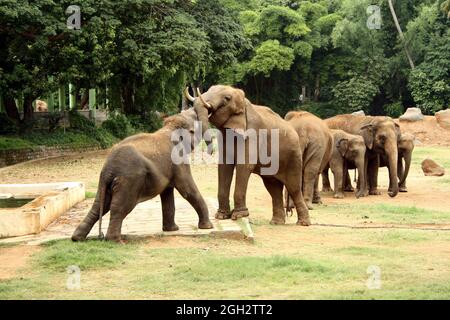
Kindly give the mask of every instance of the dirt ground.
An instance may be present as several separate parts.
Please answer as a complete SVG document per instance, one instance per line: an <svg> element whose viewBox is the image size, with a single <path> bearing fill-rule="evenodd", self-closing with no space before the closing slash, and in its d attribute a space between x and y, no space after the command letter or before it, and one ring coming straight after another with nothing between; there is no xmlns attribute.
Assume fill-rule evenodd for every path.
<svg viewBox="0 0 450 320"><path fill-rule="evenodd" d="M382 220L372 222L370 217L355 220L355 216L330 213L327 208L354 206L360 207L377 205L402 206L427 210L436 210L437 214L450 211L450 180L446 177L424 177L419 164L426 156L436 157L450 173L450 149L444 146L450 146L450 130L441 129L431 118L427 118L421 124L400 122L402 130L415 134L419 142L414 152L413 163L407 183L409 192L400 194L394 198L389 198L387 194L388 177L386 168L380 169L379 187L382 196L370 196L356 200L352 193L347 193L345 199L334 199L331 193L322 194L323 204L310 212L314 227L301 229L309 231L299 232L281 232L275 227L268 225L271 215L271 199L259 177L252 174L247 197L247 204L250 209L251 220L257 230L256 235L263 245L238 244L225 242L219 243L215 241L208 243L196 239L172 237L152 240L145 245L154 248L198 248L206 250L215 249L239 256L248 256L266 254L290 254L298 250L292 243L299 242L309 247L312 252L321 255L320 247L333 248L351 247L361 237L360 232L349 228L379 227L383 228L400 227L411 229L425 229L429 227L450 230L450 221L441 221L428 223L409 221L401 224ZM96 192L98 177L108 152L108 150L34 161L0 169L0 183L23 183L77 181L85 182L87 192ZM0 280L17 277L21 269L32 255L41 250L39 246L16 246L12 247L0 247ZM213 165L192 165L192 173L199 188L204 196L215 197L217 192L217 168ZM437 240L413 245L408 250L425 256L428 262L433 257L450 257L450 246L448 241ZM92 199L79 204L75 209L87 212ZM295 224L295 217L291 217L287 223ZM71 217L62 216L61 222ZM331 228L334 232L326 232Z"/></svg>

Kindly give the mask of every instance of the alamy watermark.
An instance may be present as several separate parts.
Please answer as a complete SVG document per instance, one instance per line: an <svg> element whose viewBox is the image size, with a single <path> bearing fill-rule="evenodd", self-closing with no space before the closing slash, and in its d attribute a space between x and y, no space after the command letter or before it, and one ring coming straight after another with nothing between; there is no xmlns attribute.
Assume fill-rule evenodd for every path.
<svg viewBox="0 0 450 320"><path fill-rule="evenodd" d="M367 288L371 290L377 289L381 289L381 269L379 266L373 265L369 265L366 271L368 275L369 273L369 278L367 279L366 284Z"/></svg>
<svg viewBox="0 0 450 320"><path fill-rule="evenodd" d="M225 138L220 130L214 129L208 129L202 136L201 122L196 121L194 127L194 132L184 129L177 129L172 132L171 139L175 144L172 150L171 157L173 163L177 165L181 164L198 163L219 164L240 164L261 165L260 175L274 175L278 172L279 166L279 129L256 129L239 130L225 129ZM206 151L200 144L201 140L205 140L208 146ZM209 156L213 150L218 151L218 157ZM223 141L225 141L226 149L226 153L224 148Z"/></svg>
<svg viewBox="0 0 450 320"><path fill-rule="evenodd" d="M381 29L381 10L379 6L375 5L369 5L366 10L366 12L369 16L366 22L367 27L372 30L375 29Z"/></svg>
<svg viewBox="0 0 450 320"><path fill-rule="evenodd" d="M70 15L67 19L66 24L68 29L73 30L80 30L81 28L81 10L79 6L77 5L70 5L66 10L66 15Z"/></svg>
<svg viewBox="0 0 450 320"><path fill-rule="evenodd" d="M81 288L81 271L79 267L75 265L70 265L72 266L68 266L66 270L68 275L66 283L66 288L71 291L76 290L80 290Z"/></svg>

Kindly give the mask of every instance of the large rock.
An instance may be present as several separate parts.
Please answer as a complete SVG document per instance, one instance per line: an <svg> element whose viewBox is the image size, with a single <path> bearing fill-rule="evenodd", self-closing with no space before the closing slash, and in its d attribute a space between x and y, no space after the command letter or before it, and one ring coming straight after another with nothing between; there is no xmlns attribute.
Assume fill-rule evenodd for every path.
<svg viewBox="0 0 450 320"><path fill-rule="evenodd" d="M365 116L365 114L363 110L358 110L360 111L353 112L352 115L361 116Z"/></svg>
<svg viewBox="0 0 450 320"><path fill-rule="evenodd" d="M441 127L446 129L450 129L450 109L445 109L447 110L442 110L440 111L435 113L435 117L438 123Z"/></svg>
<svg viewBox="0 0 450 320"><path fill-rule="evenodd" d="M428 158L422 161L422 169L426 177L427 176L443 176L445 173L445 169L433 160L429 158Z"/></svg>
<svg viewBox="0 0 450 320"><path fill-rule="evenodd" d="M420 109L418 108L408 108L404 114L398 119L401 121L411 121L409 122L419 121L424 119L424 117Z"/></svg>

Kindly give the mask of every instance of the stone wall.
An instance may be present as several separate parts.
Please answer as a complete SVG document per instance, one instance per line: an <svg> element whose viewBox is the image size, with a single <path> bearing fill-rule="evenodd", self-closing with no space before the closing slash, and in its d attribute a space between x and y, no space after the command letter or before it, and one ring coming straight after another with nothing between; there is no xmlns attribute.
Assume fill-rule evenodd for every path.
<svg viewBox="0 0 450 320"><path fill-rule="evenodd" d="M77 147L64 145L62 146L51 146L53 147L42 146L12 150L0 150L0 168L19 163L31 160L40 159L71 154L75 153L100 150L101 148L98 146L89 146Z"/></svg>

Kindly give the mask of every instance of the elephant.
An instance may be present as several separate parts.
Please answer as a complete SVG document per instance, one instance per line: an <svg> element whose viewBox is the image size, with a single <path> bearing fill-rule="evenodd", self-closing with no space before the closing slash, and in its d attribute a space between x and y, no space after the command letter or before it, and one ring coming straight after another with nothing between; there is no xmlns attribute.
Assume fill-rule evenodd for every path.
<svg viewBox="0 0 450 320"><path fill-rule="evenodd" d="M109 211L111 216L105 240L120 242L121 238L121 228L123 220L135 207L139 203L160 195L162 206L162 231L177 231L178 227L175 222L174 188L193 206L199 217L198 228L203 229L214 228L209 218L208 208L193 179L188 163L176 164L173 160L172 153L176 143L172 141L172 133L178 129L183 129L190 135L194 136L194 127L198 116L192 108L179 114L166 118L163 127L155 133L142 133L128 137L113 147L101 171L96 198L88 214L75 230L72 236L72 241L81 241L85 239L95 223L100 219L99 224L101 224L101 217ZM190 146L186 146L187 154L196 145L193 138Z"/></svg>
<svg viewBox="0 0 450 320"><path fill-rule="evenodd" d="M411 163L412 155L414 148L414 142L415 138L414 135L407 133L401 133L400 138L398 144L398 152L397 173L399 181L399 192L407 192L406 181L409 171ZM388 167L388 158L383 154L380 158L380 167ZM404 164L402 163L404 159Z"/></svg>
<svg viewBox="0 0 450 320"><path fill-rule="evenodd" d="M377 195L381 194L377 189L378 170L380 161L379 156L384 154L387 158L389 171L389 189L388 193L390 197L394 197L398 194L399 188L397 175L398 143L400 136L400 128L398 124L394 122L392 118L383 116L358 116L347 114L343 115L338 115L325 120L330 129L340 129L349 133L362 136L365 142L367 148L366 152L367 156L366 167L367 179L370 195Z"/></svg>
<svg viewBox="0 0 450 320"><path fill-rule="evenodd" d="M285 186L292 197L298 214L298 225L306 226L310 225L309 212L304 200L301 188L302 170L302 157L299 146L299 137L292 126L269 108L252 104L246 97L244 91L230 86L220 85L214 85L202 94L197 88L198 98L193 98L185 91L186 97L192 102L202 124L203 132L207 130L210 123L214 125L220 133L218 143L222 146L219 150L218 181L218 196L219 208L216 214L217 219L239 218L249 216L249 212L246 203L246 196L248 184L251 173L259 174L272 199L272 215L271 224L285 224L285 215L283 203L283 186ZM235 168L236 170L236 178L234 194L234 208L231 212L229 200L231 184ZM238 152L233 152L238 148L239 140L243 146L244 161L239 161ZM273 159L268 163L261 155L264 146ZM267 167L274 167L274 158L278 158L276 164L279 168L273 172L268 172ZM236 136L236 140L230 141L224 137L231 134ZM256 141L249 136L249 132L256 132ZM255 161L250 161L251 154L257 153ZM278 138L279 144L272 147L272 142Z"/></svg>
<svg viewBox="0 0 450 320"><path fill-rule="evenodd" d="M347 169L351 169L356 168L358 171L358 189L355 194L357 198L365 196L366 185L365 160L366 152L366 146L363 138L358 135L353 135L341 130L336 130L332 129L333 141L334 141L332 154L329 163L323 171L322 176L323 190L331 190L330 183L328 176L328 170L330 167L334 177L334 198L344 198L344 192L346 185L345 177L346 179Z"/></svg>
<svg viewBox="0 0 450 320"><path fill-rule="evenodd" d="M305 201L309 209L313 209L312 203L321 203L320 194L318 188L318 181L320 173L324 170L330 160L333 143L333 137L330 130L324 121L311 113L304 111L291 111L286 114L285 119L291 124L298 134L300 142L300 148L303 158L303 184L302 189ZM287 203L287 210L291 211L291 202L286 195Z"/></svg>

